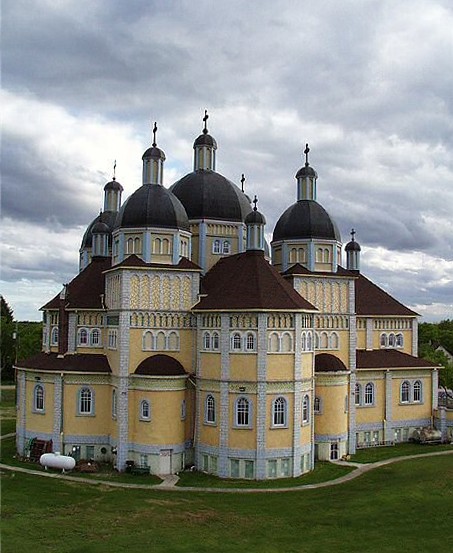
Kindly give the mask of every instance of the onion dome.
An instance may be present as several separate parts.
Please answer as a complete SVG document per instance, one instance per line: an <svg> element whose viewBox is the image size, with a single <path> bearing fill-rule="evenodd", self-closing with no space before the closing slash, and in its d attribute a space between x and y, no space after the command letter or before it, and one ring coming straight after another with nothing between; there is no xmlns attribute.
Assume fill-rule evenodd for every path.
<svg viewBox="0 0 453 553"><path fill-rule="evenodd" d="M342 361L337 357L331 354L322 353L315 356L315 372L329 372L348 371L348 370Z"/></svg>
<svg viewBox="0 0 453 553"><path fill-rule="evenodd" d="M245 223L247 227L246 246L247 251L256 250L265 251L265 245L264 230L266 222L265 217L257 209L257 204L258 200L256 194L253 202L254 206L253 210L245 217Z"/></svg>
<svg viewBox="0 0 453 553"><path fill-rule="evenodd" d="M355 241L355 232L354 228L351 231L351 240L345 247L346 256L347 260L347 270L358 271L360 270L360 256L361 248L359 243Z"/></svg>
<svg viewBox="0 0 453 553"><path fill-rule="evenodd" d="M197 138L194 142L194 149L198 146L209 146L215 149L217 149L217 145L216 141L211 135L207 133L207 128L206 130L206 134L203 130L203 133L197 137Z"/></svg>
<svg viewBox="0 0 453 553"><path fill-rule="evenodd" d="M292 239L323 239L341 241L340 233L335 222L323 207L314 200L299 200L285 211L279 219L275 227L273 235L273 241Z"/></svg>
<svg viewBox="0 0 453 553"><path fill-rule="evenodd" d="M109 190L121 192L124 190L121 184L113 178L113 180L107 183L104 187L104 191L108 191Z"/></svg>
<svg viewBox="0 0 453 553"><path fill-rule="evenodd" d="M97 223L101 223L105 224L109 228L108 233L110 234L114 227L115 223L118 213L114 211L104 211L97 216L90 224L84 234L81 245L81 249L92 248L93 232L94 227Z"/></svg>
<svg viewBox="0 0 453 553"><path fill-rule="evenodd" d="M121 208L116 221L116 227L151 227L179 229L189 231L189 223L186 211L178 198L167 189L161 185L153 184L155 185L144 184L129 197Z"/></svg>
<svg viewBox="0 0 453 553"><path fill-rule="evenodd" d="M92 228L92 234L109 234L111 231L108 225L105 223L101 221L97 221Z"/></svg>

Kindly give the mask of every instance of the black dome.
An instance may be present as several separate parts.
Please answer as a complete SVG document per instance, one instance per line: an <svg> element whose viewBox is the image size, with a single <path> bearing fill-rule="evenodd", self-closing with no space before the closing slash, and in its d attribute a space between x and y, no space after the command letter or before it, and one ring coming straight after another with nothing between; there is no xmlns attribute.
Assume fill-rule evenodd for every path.
<svg viewBox="0 0 453 553"><path fill-rule="evenodd" d="M183 206L176 196L161 185L153 184L144 184L128 198L119 211L115 227L157 227L189 230L189 224L186 212Z"/></svg>
<svg viewBox="0 0 453 553"><path fill-rule="evenodd" d="M204 133L197 137L197 138L194 143L194 147L198 146L202 146L204 145L213 147L215 149L217 148L217 144L215 139L210 135L206 133Z"/></svg>
<svg viewBox="0 0 453 553"><path fill-rule="evenodd" d="M109 182L104 186L104 191L111 190L116 190L122 192L123 190L123 188L121 184L115 180L113 180Z"/></svg>
<svg viewBox="0 0 453 553"><path fill-rule="evenodd" d="M158 354L147 358L140 363L134 374L150 376L173 376L186 375L184 368L179 361L165 354Z"/></svg>
<svg viewBox="0 0 453 553"><path fill-rule="evenodd" d="M91 248L92 246L93 229L97 223L105 223L109 230L109 234L111 233L116 221L117 213L110 211L105 211L96 217L90 224L85 232L82 240L81 249L87 248Z"/></svg>
<svg viewBox="0 0 453 553"><path fill-rule="evenodd" d="M351 251L361 251L361 248L358 242L354 241L351 241L346 245L345 250L346 252Z"/></svg>
<svg viewBox="0 0 453 553"><path fill-rule="evenodd" d="M246 216L245 221L246 224L266 224L266 220L263 214L262 214L258 211L253 210Z"/></svg>
<svg viewBox="0 0 453 553"><path fill-rule="evenodd" d="M314 200L300 200L288 208L280 217L275 227L273 235L273 241L292 239L304 239L311 238L341 241L340 233L336 224L323 207Z"/></svg>
<svg viewBox="0 0 453 553"><path fill-rule="evenodd" d="M94 224L91 230L92 234L110 234L111 231L109 226L105 223L99 221Z"/></svg>
<svg viewBox="0 0 453 553"><path fill-rule="evenodd" d="M204 218L231 221L243 221L252 208L245 195L236 185L215 171L207 170L197 170L185 176L174 184L170 189L179 199L185 208L189 219L200 219Z"/></svg>
<svg viewBox="0 0 453 553"><path fill-rule="evenodd" d="M322 353L315 356L315 372L329 372L346 371L348 370L342 361L337 357L331 354Z"/></svg>
<svg viewBox="0 0 453 553"><path fill-rule="evenodd" d="M159 148L155 146L152 146L145 151L142 157L142 161L146 158L160 159L165 160L166 158L165 153Z"/></svg>
<svg viewBox="0 0 453 553"><path fill-rule="evenodd" d="M300 169L297 173L296 175L296 179L300 178L301 177L308 176L317 178L318 175L314 169L308 165L306 165Z"/></svg>

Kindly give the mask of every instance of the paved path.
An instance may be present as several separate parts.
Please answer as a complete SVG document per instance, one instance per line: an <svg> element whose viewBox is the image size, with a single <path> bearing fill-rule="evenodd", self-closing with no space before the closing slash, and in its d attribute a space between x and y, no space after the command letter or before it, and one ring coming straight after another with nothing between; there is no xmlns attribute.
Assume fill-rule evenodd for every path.
<svg viewBox="0 0 453 553"><path fill-rule="evenodd" d="M453 455L453 450L433 452L433 453L413 455L388 459L374 463L365 464L361 464L338 461L334 464L343 465L358 465L357 469L345 475L334 480L313 484L308 484L299 486L282 488L220 488L198 487L180 487L174 486L177 480L165 478L163 482L157 485L133 484L107 481L103 480L95 480L70 476L65 474L53 473L2 464L0 464L0 469L23 473L62 480L95 485L105 485L110 487L151 490L159 490L183 492L226 493L276 493L291 492L328 487L338 485L354 479L366 473L379 467L407 460L446 455Z"/></svg>

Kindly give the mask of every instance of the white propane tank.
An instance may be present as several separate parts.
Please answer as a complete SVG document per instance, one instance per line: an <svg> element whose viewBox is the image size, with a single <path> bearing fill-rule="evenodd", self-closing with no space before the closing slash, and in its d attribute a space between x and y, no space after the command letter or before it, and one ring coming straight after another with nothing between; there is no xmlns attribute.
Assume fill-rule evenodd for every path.
<svg viewBox="0 0 453 553"><path fill-rule="evenodd" d="M58 452L53 453L46 453L40 456L40 464L47 469L48 467L53 468L60 469L64 472L66 470L72 470L75 466L76 462L74 458L69 456L62 455Z"/></svg>

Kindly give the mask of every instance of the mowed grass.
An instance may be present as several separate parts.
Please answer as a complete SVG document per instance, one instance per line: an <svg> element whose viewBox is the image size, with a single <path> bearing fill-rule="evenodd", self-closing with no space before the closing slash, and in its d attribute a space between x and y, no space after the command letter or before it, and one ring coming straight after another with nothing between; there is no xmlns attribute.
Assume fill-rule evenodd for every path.
<svg viewBox="0 0 453 553"><path fill-rule="evenodd" d="M402 456L427 454L440 451L453 450L453 444L432 444L402 443L394 446L384 447L369 448L357 450L356 454L351 456L351 461L359 463L372 463L384 460Z"/></svg>
<svg viewBox="0 0 453 553"><path fill-rule="evenodd" d="M143 491L83 485L5 471L2 475L2 553L11 553L28 550L65 553L140 552L146 551L180 553L228 552L291 553L336 551L341 552L379 552L448 551L453 539L453 457L448 455L407 461L379 468L345 484L328 488L280 493L257 493L235 494Z"/></svg>

